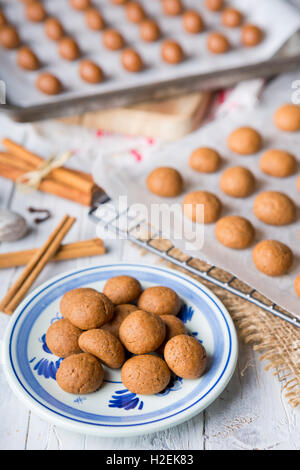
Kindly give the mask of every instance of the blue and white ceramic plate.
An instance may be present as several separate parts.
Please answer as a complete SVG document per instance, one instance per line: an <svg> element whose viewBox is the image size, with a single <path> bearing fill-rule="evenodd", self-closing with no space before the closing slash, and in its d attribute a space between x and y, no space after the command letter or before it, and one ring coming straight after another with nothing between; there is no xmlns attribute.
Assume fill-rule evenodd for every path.
<svg viewBox="0 0 300 470"><path fill-rule="evenodd" d="M88 268L63 274L48 281L29 295L18 308L12 319L7 332L4 344L4 360L6 376L12 389L23 402L36 413L55 424L73 431L104 436L130 436L159 431L183 422L200 412L216 399L226 386L234 371L237 358L237 337L231 318L222 303L205 287L198 282L178 272L159 267L133 264L115 264ZM106 369L104 384L100 390L91 394L78 396L66 393L56 383L55 376L61 360L50 352L45 342L45 334L50 324L61 318L59 311L59 302L64 293L78 287L91 287L102 290L107 279L120 274L128 274L139 279L144 288L154 285L163 285L174 289L182 299L183 305L180 315L189 333L204 345L208 354L208 369L201 378L196 380L183 380L174 375L167 389L153 396L136 395L128 391L121 382L120 371Z"/></svg>

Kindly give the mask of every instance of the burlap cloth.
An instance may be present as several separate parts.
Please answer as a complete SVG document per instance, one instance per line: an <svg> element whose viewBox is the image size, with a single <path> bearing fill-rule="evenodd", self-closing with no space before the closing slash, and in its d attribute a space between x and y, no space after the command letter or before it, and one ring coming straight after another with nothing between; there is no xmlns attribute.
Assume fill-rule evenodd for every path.
<svg viewBox="0 0 300 470"><path fill-rule="evenodd" d="M179 270L198 280L212 290L224 304L228 310L237 328L239 335L245 343L251 344L254 350L261 353L259 359L267 361L267 365L264 370L271 371L282 383L286 398L291 406L296 407L300 404L300 329L277 317L263 310L250 302L246 301L227 291L173 264L167 262L162 258L158 258L159 263L167 263L171 268ZM149 244L162 251L168 249L170 245L169 240L152 240ZM201 270L207 269L208 265L195 257L189 264ZM183 261L187 256L175 247L172 251L172 256ZM225 281L232 275L218 268L216 276L220 279ZM243 288L244 284L240 281L236 280L240 285L235 287ZM142 251L146 254L145 250Z"/></svg>

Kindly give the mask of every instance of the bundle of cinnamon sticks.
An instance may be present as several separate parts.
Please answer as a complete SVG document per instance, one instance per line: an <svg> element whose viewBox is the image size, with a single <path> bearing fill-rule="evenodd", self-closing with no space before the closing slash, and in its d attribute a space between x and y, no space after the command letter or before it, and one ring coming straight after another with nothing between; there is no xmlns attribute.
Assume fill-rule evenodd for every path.
<svg viewBox="0 0 300 470"><path fill-rule="evenodd" d="M94 182L91 175L80 171L62 167L52 170L41 182L38 189L44 192L50 193L60 197L68 199L83 205L90 206L95 192L101 190ZM7 152L0 152L0 176L4 177L16 182L27 173L35 170L43 164L45 160L39 156L27 150L20 145L9 139L5 138L1 141Z"/></svg>

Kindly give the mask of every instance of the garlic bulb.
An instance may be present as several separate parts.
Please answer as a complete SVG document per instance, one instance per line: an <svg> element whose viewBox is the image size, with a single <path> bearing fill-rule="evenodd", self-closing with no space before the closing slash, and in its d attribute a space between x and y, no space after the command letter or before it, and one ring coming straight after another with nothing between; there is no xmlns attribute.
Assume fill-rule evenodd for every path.
<svg viewBox="0 0 300 470"><path fill-rule="evenodd" d="M26 220L20 215L14 212L4 209L0 209L0 242L7 241L14 241L20 239L24 237L28 230L28 226Z"/></svg>

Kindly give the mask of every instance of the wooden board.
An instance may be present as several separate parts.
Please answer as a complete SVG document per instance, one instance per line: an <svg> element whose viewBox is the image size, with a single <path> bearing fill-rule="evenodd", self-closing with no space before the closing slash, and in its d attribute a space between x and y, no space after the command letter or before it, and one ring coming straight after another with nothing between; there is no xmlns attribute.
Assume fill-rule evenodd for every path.
<svg viewBox="0 0 300 470"><path fill-rule="evenodd" d="M210 101L211 94L207 92L192 93L175 98L161 101L144 103L133 106L90 113L79 116L70 117L61 119L64 123L72 125L82 125L86 127L100 129L104 131L114 132L134 136L142 136L172 140L178 139L189 133L198 126L204 116Z"/></svg>

